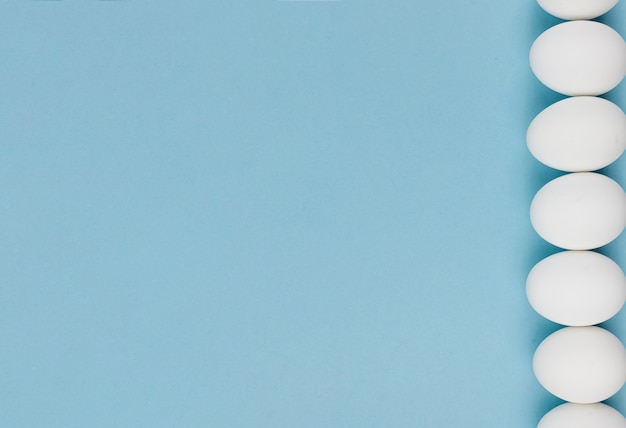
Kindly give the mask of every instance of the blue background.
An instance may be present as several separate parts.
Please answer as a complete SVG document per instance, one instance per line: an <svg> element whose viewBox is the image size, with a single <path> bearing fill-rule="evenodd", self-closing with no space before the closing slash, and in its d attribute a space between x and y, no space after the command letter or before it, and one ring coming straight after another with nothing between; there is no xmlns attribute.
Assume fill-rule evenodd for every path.
<svg viewBox="0 0 626 428"><path fill-rule="evenodd" d="M539 239L530 226L527 210L534 192L557 173L533 160L525 146L526 126L538 112L561 97L542 87L531 74L526 57L533 39L556 22L530 0L449 2L346 0L330 2L232 1L78 2L6 0L0 3L0 404L0 427L531 427L558 402L536 383L530 365L537 343L558 327L533 312L525 299L524 277L537 260L557 250ZM622 3L606 19L619 33L626 34ZM623 237L603 250L621 264L626 258ZM626 337L623 312L607 325L622 338ZM626 161L622 159L607 172L623 184ZM626 95L623 85L608 96L624 108ZM609 402L625 412L623 391Z"/></svg>

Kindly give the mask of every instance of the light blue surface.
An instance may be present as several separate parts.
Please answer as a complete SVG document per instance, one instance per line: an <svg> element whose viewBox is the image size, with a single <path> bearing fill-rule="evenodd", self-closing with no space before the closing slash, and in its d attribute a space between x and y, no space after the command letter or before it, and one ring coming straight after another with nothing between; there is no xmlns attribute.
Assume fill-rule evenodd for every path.
<svg viewBox="0 0 626 428"><path fill-rule="evenodd" d="M556 250L540 240L530 227L527 208L535 191L557 173L535 162L525 148L524 131L535 114L559 97L542 88L529 71L527 52L536 35L556 22L530 0L453 2L343 0L335 2L224 1L24 2L8 0L0 4L0 339L0 426L9 428L136 427L533 427L546 411L560 402L539 387L530 369L533 349L555 326L532 312L524 295L525 276L534 263ZM621 264L626 260L624 237L604 249ZM611 13L609 23L625 35L623 3ZM609 325L621 338L626 337L623 312ZM623 159L607 171L622 183L626 180ZM622 85L610 97L624 108L626 91ZM625 412L623 391L610 402Z"/></svg>

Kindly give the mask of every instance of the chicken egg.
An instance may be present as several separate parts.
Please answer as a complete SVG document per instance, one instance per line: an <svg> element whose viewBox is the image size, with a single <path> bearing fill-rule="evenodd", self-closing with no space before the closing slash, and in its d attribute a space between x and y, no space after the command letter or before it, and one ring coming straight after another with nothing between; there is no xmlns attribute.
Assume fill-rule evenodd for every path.
<svg viewBox="0 0 626 428"><path fill-rule="evenodd" d="M586 404L564 403L554 408L545 415L538 424L537 428L626 428L626 419L615 409L603 403Z"/></svg>
<svg viewBox="0 0 626 428"><path fill-rule="evenodd" d="M532 200L530 210L530 219L533 227L540 236L553 245L570 250L588 250L603 246L614 240L622 231L626 225L626 195L620 186L613 180L601 174L590 172L577 172L563 175L549 182L540 189Z"/></svg>
<svg viewBox="0 0 626 428"><path fill-rule="evenodd" d="M561 19L570 20L593 19L607 12L617 4L619 0L538 0L539 5L547 12Z"/></svg>
<svg viewBox="0 0 626 428"><path fill-rule="evenodd" d="M608 331L599 327L566 327L551 334L538 346L533 358L533 370L538 381L544 388L557 397L569 402L585 404L603 401L618 392L626 380L626 351L618 338Z"/></svg>
<svg viewBox="0 0 626 428"><path fill-rule="evenodd" d="M619 158L626 148L626 116L618 106L604 98L585 96L567 98L553 104L542 111L530 124L526 137L528 148L536 159L548 166L560 170L571 172L594 171L605 167Z"/></svg>
<svg viewBox="0 0 626 428"><path fill-rule="evenodd" d="M598 324L609 319L619 312L626 301L626 278L620 267L611 259L601 254L590 251L563 251L545 258L534 266L527 277L526 290L528 299L532 307L541 315L554 322L569 326L586 326Z"/></svg>
<svg viewBox="0 0 626 428"><path fill-rule="evenodd" d="M617 86L626 74L626 44L620 35L612 28L604 24L593 21L578 20L561 23L550 28L541 34L532 45L530 52L530 65L533 72L542 83L554 91L567 95L599 95L607 92Z"/></svg>

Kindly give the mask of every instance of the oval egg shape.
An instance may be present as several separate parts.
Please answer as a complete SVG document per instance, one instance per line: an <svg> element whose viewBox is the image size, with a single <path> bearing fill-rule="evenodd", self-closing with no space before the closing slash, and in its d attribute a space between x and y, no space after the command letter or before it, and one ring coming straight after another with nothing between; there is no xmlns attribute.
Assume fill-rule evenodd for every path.
<svg viewBox="0 0 626 428"><path fill-rule="evenodd" d="M531 122L526 135L527 146L536 159L548 166L562 171L573 172L594 171L605 167L619 158L626 148L626 116L618 106L608 100L597 97L582 96L567 98L555 103L545 109Z"/></svg>
<svg viewBox="0 0 626 428"><path fill-rule="evenodd" d="M626 351L619 339L605 329L594 327L566 327L555 332L546 338L538 347L533 358L533 370L538 381L544 388L557 397L569 402L585 404L603 401L618 392L626 380Z"/></svg>
<svg viewBox="0 0 626 428"><path fill-rule="evenodd" d="M601 174L591 172L568 173L549 182L540 189L532 200L530 210L530 219L533 227L542 238L555 246L570 250L588 250L600 247L614 240L622 231L626 225L626 195L620 186L613 180Z"/></svg>
<svg viewBox="0 0 626 428"><path fill-rule="evenodd" d="M569 403L565 403L556 407L547 413L540 421L537 428L588 428L592 427L611 428L626 428L626 419L615 409L603 403L583 404Z"/></svg>
<svg viewBox="0 0 626 428"><path fill-rule="evenodd" d="M567 95L599 95L607 92L616 87L621 81L626 73L626 44L620 35L610 27L604 24L593 21L578 20L561 23L550 28L541 34L532 45L530 52L530 65L534 74L544 85L557 92Z"/></svg>
<svg viewBox="0 0 626 428"><path fill-rule="evenodd" d="M552 255L537 263L529 273L526 284L527 297L534 310L549 320L566 326L590 326L606 321L618 313L626 301L626 278L620 267L611 259L601 254L590 251L564 251Z"/></svg>
<svg viewBox="0 0 626 428"><path fill-rule="evenodd" d="M559 18L567 20L573 20L592 19L604 14L614 7L618 2L618 0L538 0L539 5L547 12Z"/></svg>

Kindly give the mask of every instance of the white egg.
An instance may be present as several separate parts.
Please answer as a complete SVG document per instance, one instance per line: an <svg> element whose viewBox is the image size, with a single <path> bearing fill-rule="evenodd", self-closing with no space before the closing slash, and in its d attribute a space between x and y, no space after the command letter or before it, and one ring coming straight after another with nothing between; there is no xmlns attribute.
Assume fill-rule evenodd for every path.
<svg viewBox="0 0 626 428"><path fill-rule="evenodd" d="M533 359L533 370L540 384L552 394L566 401L585 404L603 401L618 392L626 380L626 351L619 339L605 329L595 327L566 327L551 334L538 346Z"/></svg>
<svg viewBox="0 0 626 428"><path fill-rule="evenodd" d="M607 12L617 4L619 0L538 0L539 5L547 12L559 18L570 20L592 19L601 15Z"/></svg>
<svg viewBox="0 0 626 428"><path fill-rule="evenodd" d="M546 165L556 169L570 172L593 171L607 166L619 158L626 148L626 116L618 106L608 100L597 97L582 96L566 98L544 109L531 123L526 136L528 148L535 158Z"/></svg>
<svg viewBox="0 0 626 428"><path fill-rule="evenodd" d="M537 78L545 85L553 90L566 95L597 95L605 93L617 86L621 81L626 73L626 44L620 35L610 27L599 22L582 20L561 23L548 29L537 38L530 49L530 65Z"/></svg>
<svg viewBox="0 0 626 428"><path fill-rule="evenodd" d="M534 266L527 277L526 290L528 299L532 307L541 315L554 322L569 326L586 326L598 324L609 319L619 312L626 301L626 278L620 267L611 259L601 254L590 251L563 251L547 257Z"/></svg>
<svg viewBox="0 0 626 428"><path fill-rule="evenodd" d="M626 195L620 186L613 180L601 174L590 172L564 174L549 182L540 189L532 200L530 210L530 220L535 230L543 239L556 246L571 250L588 250L603 246L614 240L622 231L626 225Z"/></svg>
<svg viewBox="0 0 626 428"><path fill-rule="evenodd" d="M537 428L626 428L626 420L621 413L609 406L602 403L587 404L565 403L556 407L546 414L538 424Z"/></svg>

